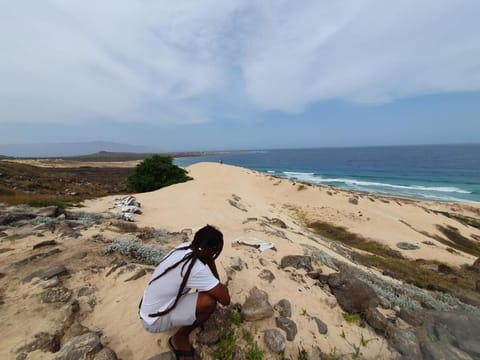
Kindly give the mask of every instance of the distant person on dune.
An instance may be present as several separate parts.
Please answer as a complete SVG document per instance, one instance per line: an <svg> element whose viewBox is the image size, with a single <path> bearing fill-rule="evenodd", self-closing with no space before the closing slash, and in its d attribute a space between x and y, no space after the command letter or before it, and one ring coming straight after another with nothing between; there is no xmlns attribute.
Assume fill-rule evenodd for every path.
<svg viewBox="0 0 480 360"><path fill-rule="evenodd" d="M224 305L230 305L230 295L227 287L220 283L215 261L223 249L223 234L213 226L207 225L195 233L193 242L181 244L170 252L160 263L155 270L144 292L139 309L139 313L143 327L150 332L157 333L180 327L176 333L168 339L168 344L177 359L200 359L193 348L189 340L189 335L194 329L207 320L214 311L218 302ZM191 288L198 291L190 292Z"/></svg>

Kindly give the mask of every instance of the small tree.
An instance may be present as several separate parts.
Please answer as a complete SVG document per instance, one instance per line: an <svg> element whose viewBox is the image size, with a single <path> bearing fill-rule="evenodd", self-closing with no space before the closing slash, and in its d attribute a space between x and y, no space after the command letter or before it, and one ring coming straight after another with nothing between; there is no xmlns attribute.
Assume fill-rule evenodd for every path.
<svg viewBox="0 0 480 360"><path fill-rule="evenodd" d="M192 179L192 178L187 175L187 171L173 164L173 158L168 156L154 155L146 159L136 166L134 174L128 177L127 183L129 188L137 192L146 192L155 190L177 183L185 182Z"/></svg>

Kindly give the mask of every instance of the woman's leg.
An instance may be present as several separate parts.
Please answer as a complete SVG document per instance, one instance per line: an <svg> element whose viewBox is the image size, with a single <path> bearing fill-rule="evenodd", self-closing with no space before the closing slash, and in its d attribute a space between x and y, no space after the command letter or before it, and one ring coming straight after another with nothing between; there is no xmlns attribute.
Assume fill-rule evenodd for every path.
<svg viewBox="0 0 480 360"><path fill-rule="evenodd" d="M216 308L217 302L214 298L209 295L205 293L199 292L196 307L196 321L191 325L182 327L173 335L172 340L173 345L175 349L182 350L189 350L194 349L190 343L189 338L190 333L209 318Z"/></svg>

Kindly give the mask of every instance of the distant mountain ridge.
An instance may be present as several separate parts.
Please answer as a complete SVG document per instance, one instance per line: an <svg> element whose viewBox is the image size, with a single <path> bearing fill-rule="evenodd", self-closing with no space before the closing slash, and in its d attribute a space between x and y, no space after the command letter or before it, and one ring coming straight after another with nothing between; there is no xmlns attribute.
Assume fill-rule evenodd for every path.
<svg viewBox="0 0 480 360"><path fill-rule="evenodd" d="M28 144L0 144L0 157L62 157L85 156L104 152L105 154L110 153L138 153L146 155L157 152L159 152L150 147L138 145L122 144L112 142L98 141L90 142L66 143L50 143Z"/></svg>

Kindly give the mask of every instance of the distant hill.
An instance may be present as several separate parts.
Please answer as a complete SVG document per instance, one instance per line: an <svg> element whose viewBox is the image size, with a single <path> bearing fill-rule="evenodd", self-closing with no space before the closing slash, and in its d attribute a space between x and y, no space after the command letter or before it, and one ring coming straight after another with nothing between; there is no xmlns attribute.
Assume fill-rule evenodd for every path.
<svg viewBox="0 0 480 360"><path fill-rule="evenodd" d="M96 141L91 142L65 143L19 144L0 144L0 153L4 157L22 157L26 158L49 157L75 157L84 155L91 156L94 154L102 152L109 153L135 153L148 154L155 153L155 149L150 148L146 146L112 143L114 142ZM144 156L139 158L144 158Z"/></svg>

